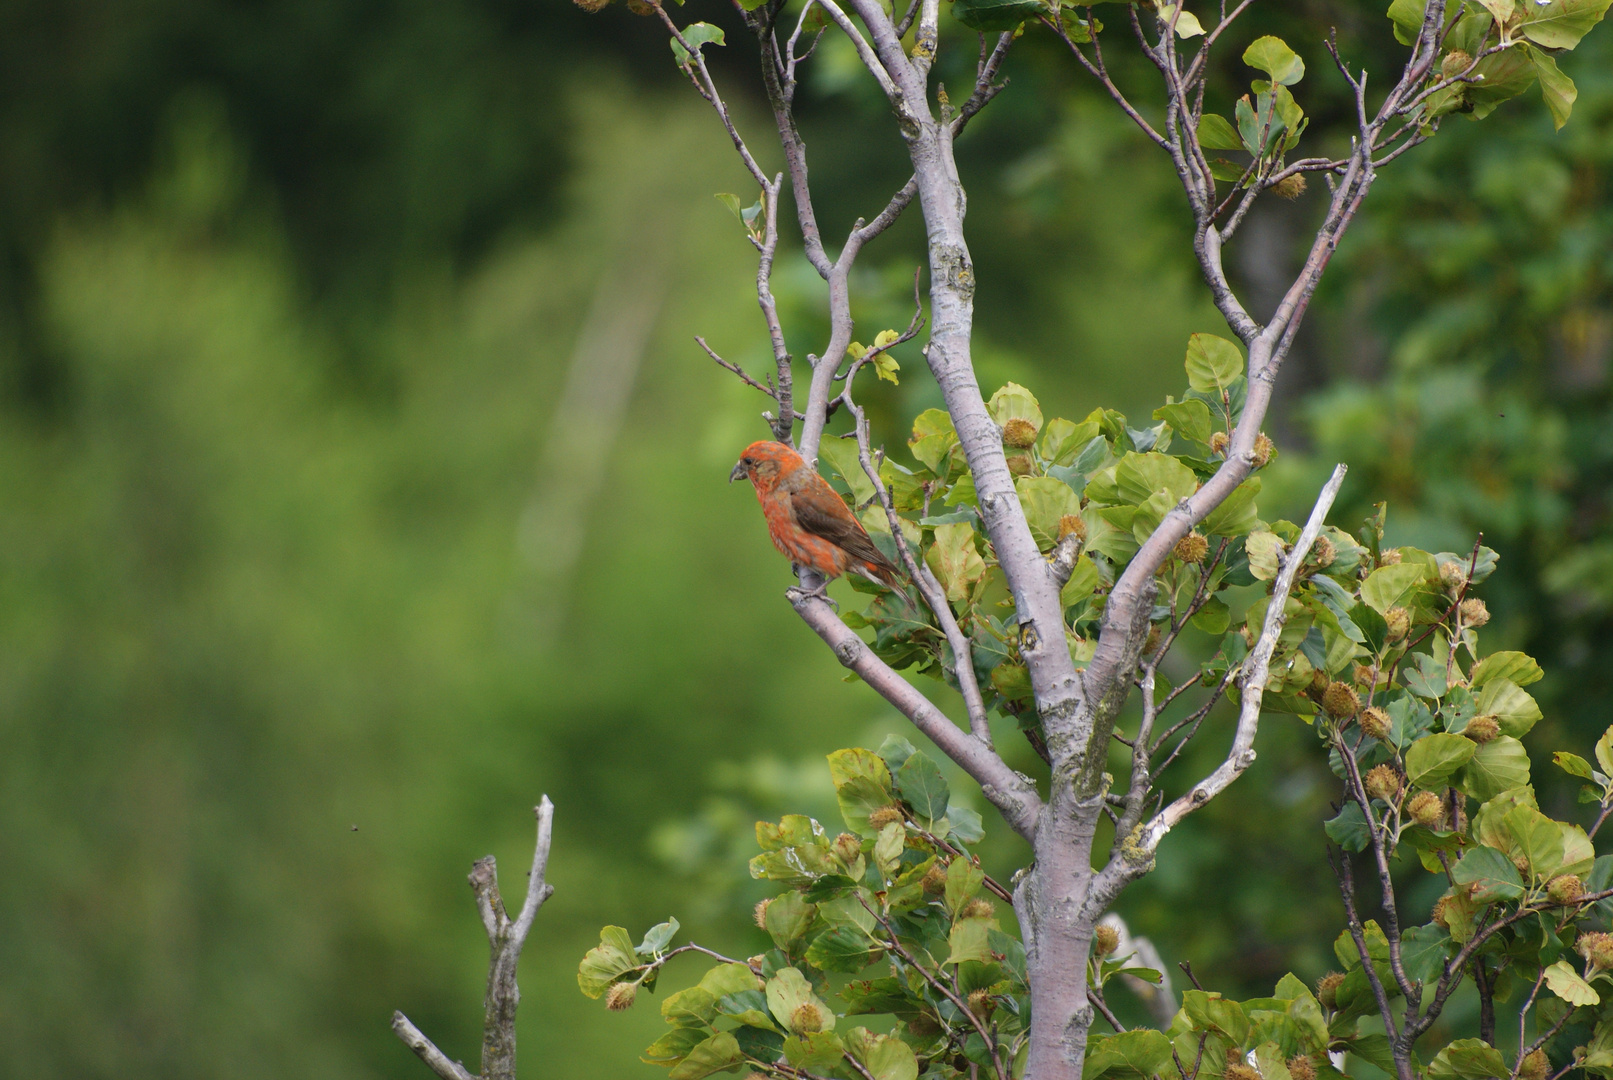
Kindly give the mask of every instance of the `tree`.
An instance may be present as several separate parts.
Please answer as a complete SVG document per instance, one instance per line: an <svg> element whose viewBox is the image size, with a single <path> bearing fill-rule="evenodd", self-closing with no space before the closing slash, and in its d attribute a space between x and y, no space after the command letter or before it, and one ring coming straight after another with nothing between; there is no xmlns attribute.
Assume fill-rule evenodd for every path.
<svg viewBox="0 0 1613 1080"><path fill-rule="evenodd" d="M932 760L903 741L830 755L846 833L796 815L760 825L752 874L787 888L756 913L777 948L746 961L671 943L677 924L656 926L640 942L610 926L578 973L584 992L626 1009L672 956L703 951L720 964L662 1006L673 1029L645 1053L681 1080L744 1066L778 1076L1055 1078L1166 1075L1313 1080L1345 1052L1396 1076L1523 1077L1613 1069L1613 1018L1603 1022L1595 980L1613 981L1613 939L1594 930L1577 938L1583 965L1570 964L1569 940L1613 898L1613 857L1597 861L1591 841L1613 802L1613 732L1596 747L1601 771L1567 752L1555 758L1603 810L1588 831L1540 812L1520 739L1541 715L1525 689L1541 672L1522 652L1481 653L1477 633L1489 613L1469 592L1496 568L1494 551L1434 552L1384 546L1382 506L1355 536L1325 522L1345 474L1336 468L1304 526L1259 517L1260 476L1276 451L1262 429L1277 378L1324 272L1382 168L1432 137L1452 113L1481 119L1537 82L1559 128L1576 94L1557 64L1604 15L1608 0L1394 1L1387 15L1410 56L1381 101L1331 38L1325 46L1353 100L1356 124L1345 154L1291 158L1309 123L1292 90L1306 75L1304 60L1276 36L1255 37L1241 57L1259 75L1227 118L1205 108L1211 50L1252 6L1244 0L1207 25L1182 5L1059 5L1036 0L953 0L951 17L980 38L972 92L956 107L933 75L943 45L939 0L887 10L874 0L739 3L756 43L787 171L769 176L732 119L704 54L725 32L703 21L681 25L655 0L635 1L669 30L675 62L714 109L761 194L755 205L724 195L760 255L756 284L775 369L761 382L699 341L714 360L772 399L771 434L837 472L869 528L910 576L917 598L868 583L869 608L842 616L806 569L788 599L844 666L891 703L969 776L1035 855L1010 888L985 877L968 847L982 835ZM952 143L999 92L1002 60L1024 32L1053 34L1173 165L1193 216L1192 250L1214 302L1237 340L1195 333L1186 348L1187 391L1136 428L1114 410L1049 421L1031 392L1011 383L984 397L971 360L975 274L964 230L966 197ZM1338 814L1327 826L1348 923L1335 950L1345 971L1311 990L1289 975L1270 997L1240 1003L1194 988L1166 1030L1126 1031L1105 1002L1104 985L1117 973L1159 977L1120 958L1099 920L1126 886L1151 871L1162 837L1250 767L1262 712L1291 712L1312 725L1342 783ZM889 102L914 169L911 179L831 257L817 223L795 103L799 72L826 35L843 35ZM1303 266L1264 325L1251 316L1223 270L1222 253L1263 193L1294 197L1317 174L1330 195ZM909 327L853 341L852 269L863 250L918 200L928 242L929 312L918 289ZM830 334L801 394L771 284L787 182L806 258L827 284ZM909 468L877 449L853 390L858 374L900 378L891 350L928 330L923 356L946 402L914 423ZM1172 795L1163 774L1224 696L1238 708L1233 743L1219 767ZM1163 119L1151 121L1112 78L1103 41L1128 30L1163 83ZM1391 864L1410 852L1451 886L1425 926L1403 915ZM1480 995L1479 1038L1450 1041L1424 1066L1418 1048L1466 980ZM992 743L991 712L1013 717L1050 770L1045 790L1010 767ZM1161 665L1196 633L1216 640L1198 675L1172 687ZM965 732L900 671L912 667L957 690L969 719ZM1529 987L1504 1059L1494 1006L1516 986ZM1355 889L1356 853L1378 881L1381 920L1364 917ZM837 1030L838 1019L891 1013L906 1025L892 1034ZM1004 934L982 889L1013 905L1022 939ZM1565 1062L1554 1040L1588 1026L1588 1045ZM828 972L888 971L831 992ZM853 422L844 442L825 429L842 410ZM1088 1037L1100 1012L1114 1032ZM1121 722L1135 690L1140 714Z"/></svg>

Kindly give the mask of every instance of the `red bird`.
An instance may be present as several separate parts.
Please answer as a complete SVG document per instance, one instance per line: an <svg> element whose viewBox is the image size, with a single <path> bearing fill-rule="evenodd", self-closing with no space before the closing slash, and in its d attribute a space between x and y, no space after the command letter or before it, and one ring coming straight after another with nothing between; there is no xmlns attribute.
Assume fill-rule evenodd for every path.
<svg viewBox="0 0 1613 1080"><path fill-rule="evenodd" d="M829 580L851 570L896 589L903 575L874 544L865 529L831 486L791 447L781 442L757 441L747 448L731 474L730 482L747 476L754 485L774 545L794 563L812 570Z"/></svg>

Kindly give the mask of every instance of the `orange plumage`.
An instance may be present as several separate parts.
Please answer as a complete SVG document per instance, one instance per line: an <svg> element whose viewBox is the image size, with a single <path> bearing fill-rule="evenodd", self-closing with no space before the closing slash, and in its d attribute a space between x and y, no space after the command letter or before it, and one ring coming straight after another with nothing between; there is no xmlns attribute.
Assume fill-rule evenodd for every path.
<svg viewBox="0 0 1613 1080"><path fill-rule="evenodd" d="M747 448L731 474L730 481L747 476L754 485L774 545L793 562L830 579L850 571L862 574L895 588L903 575L877 548L862 525L832 487L792 448L780 442L758 441Z"/></svg>

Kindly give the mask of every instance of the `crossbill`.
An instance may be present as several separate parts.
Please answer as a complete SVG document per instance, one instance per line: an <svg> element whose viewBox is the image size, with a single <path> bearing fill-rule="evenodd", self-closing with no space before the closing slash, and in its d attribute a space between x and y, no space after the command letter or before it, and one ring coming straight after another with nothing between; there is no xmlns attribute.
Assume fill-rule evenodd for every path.
<svg viewBox="0 0 1613 1080"><path fill-rule="evenodd" d="M753 484L774 545L794 563L812 570L829 580L851 571L897 589L903 575L874 544L865 529L834 490L790 445L760 440L747 447L731 474L730 482L746 476Z"/></svg>

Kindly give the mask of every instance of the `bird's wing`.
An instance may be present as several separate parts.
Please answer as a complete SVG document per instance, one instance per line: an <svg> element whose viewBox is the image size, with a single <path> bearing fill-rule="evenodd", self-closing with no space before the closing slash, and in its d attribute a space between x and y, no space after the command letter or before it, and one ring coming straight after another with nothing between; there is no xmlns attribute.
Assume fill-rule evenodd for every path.
<svg viewBox="0 0 1613 1080"><path fill-rule="evenodd" d="M815 485L809 480L791 493L791 503L797 522L802 529L829 541L842 549L855 559L871 564L892 575L899 575L899 571L875 545L864 528L833 489L819 478Z"/></svg>

